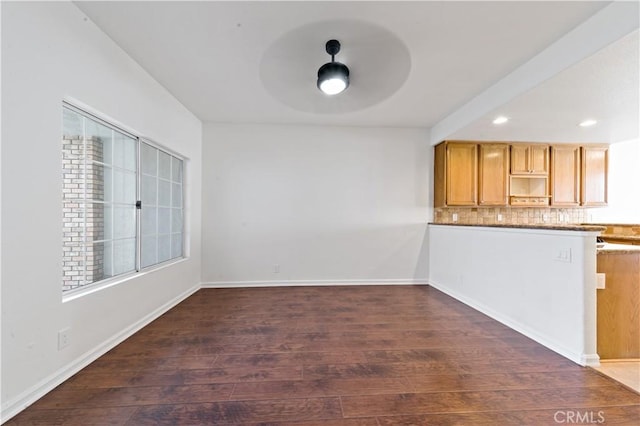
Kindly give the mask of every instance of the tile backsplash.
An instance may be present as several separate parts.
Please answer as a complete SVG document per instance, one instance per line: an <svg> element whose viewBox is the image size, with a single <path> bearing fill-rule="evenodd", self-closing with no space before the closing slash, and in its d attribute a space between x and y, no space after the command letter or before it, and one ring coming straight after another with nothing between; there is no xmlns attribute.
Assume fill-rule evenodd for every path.
<svg viewBox="0 0 640 426"><path fill-rule="evenodd" d="M488 224L516 224L520 225L539 224L569 224L584 223L588 222L589 216L588 209L580 208L572 208L560 209L556 208L508 207L496 207L458 208L447 207L434 209L434 223ZM454 215L457 215L457 220L454 220Z"/></svg>

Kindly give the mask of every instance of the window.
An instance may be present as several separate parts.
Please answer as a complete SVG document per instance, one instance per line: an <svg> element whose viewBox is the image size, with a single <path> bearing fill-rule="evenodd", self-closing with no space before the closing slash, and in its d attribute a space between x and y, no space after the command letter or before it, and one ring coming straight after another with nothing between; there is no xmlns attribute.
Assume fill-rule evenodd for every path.
<svg viewBox="0 0 640 426"><path fill-rule="evenodd" d="M141 146L141 171L142 227L142 247L141 266L145 267L181 256L182 252L182 230L183 226L182 195L182 161L143 142Z"/></svg>
<svg viewBox="0 0 640 426"><path fill-rule="evenodd" d="M63 110L62 164L63 198L63 292L75 289L183 256L183 160L148 142L65 103Z"/></svg>

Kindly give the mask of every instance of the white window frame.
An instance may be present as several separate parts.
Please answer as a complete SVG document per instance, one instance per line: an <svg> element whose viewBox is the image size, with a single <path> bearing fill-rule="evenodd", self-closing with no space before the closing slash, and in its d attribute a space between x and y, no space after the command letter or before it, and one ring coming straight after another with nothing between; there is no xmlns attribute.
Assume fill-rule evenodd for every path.
<svg viewBox="0 0 640 426"><path fill-rule="evenodd" d="M142 238L141 232L142 224L142 216L140 207L136 209L136 219L135 230L136 245L135 266L134 270L89 283L73 289L62 290L63 302L73 300L83 295L93 293L104 288L110 287L143 275L151 271L164 268L188 259L187 234L188 225L187 210L187 197L186 190L187 186L188 158L134 131L128 129L100 113L96 112L85 106L81 107L75 102L64 100L62 104L63 109L68 109L100 124L136 140L136 200L141 201L141 183L142 179L141 164L141 148L144 143L179 160L182 168L181 192L182 200L181 204L182 216L182 252L180 256L150 265L141 268ZM86 194L83 198L83 202L87 202ZM86 217L84 226L86 230ZM84 159L86 163L86 152Z"/></svg>

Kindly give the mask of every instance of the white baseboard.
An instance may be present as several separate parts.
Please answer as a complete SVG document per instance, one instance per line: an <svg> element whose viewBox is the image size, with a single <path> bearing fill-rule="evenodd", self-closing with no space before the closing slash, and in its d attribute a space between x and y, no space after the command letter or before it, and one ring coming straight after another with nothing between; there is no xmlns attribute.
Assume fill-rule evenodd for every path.
<svg viewBox="0 0 640 426"><path fill-rule="evenodd" d="M107 340L84 354L12 399L3 403L0 412L0 422L4 423L62 383L132 335L144 327L176 305L200 289L200 285L196 285L161 306L125 329L117 333Z"/></svg>
<svg viewBox="0 0 640 426"><path fill-rule="evenodd" d="M446 294L501 323L541 344L549 349L582 366L599 366L599 356L596 354L589 354L577 353L568 349L533 330L529 327L502 314L473 299L468 298L444 285L430 281L428 284L438 290Z"/></svg>
<svg viewBox="0 0 640 426"><path fill-rule="evenodd" d="M600 359L598 354L586 355L582 355L582 360L579 364L590 367L596 367L600 366Z"/></svg>
<svg viewBox="0 0 640 426"><path fill-rule="evenodd" d="M427 279L374 279L368 280L364 279L350 280L274 280L252 281L234 281L224 282L220 281L204 282L201 285L202 288L221 288L264 287L308 286L352 286L375 285L428 285Z"/></svg>

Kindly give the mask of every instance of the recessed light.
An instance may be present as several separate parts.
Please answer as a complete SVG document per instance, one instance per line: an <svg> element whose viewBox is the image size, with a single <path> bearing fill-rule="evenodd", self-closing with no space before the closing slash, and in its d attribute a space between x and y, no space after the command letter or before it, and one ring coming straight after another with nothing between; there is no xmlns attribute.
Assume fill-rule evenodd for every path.
<svg viewBox="0 0 640 426"><path fill-rule="evenodd" d="M493 124L500 125L498 124L503 124L509 121L509 118L505 116L498 116L493 120Z"/></svg>
<svg viewBox="0 0 640 426"><path fill-rule="evenodd" d="M585 120L580 123L579 122L579 126L584 127L588 127L597 124L597 121L592 119L589 119Z"/></svg>

